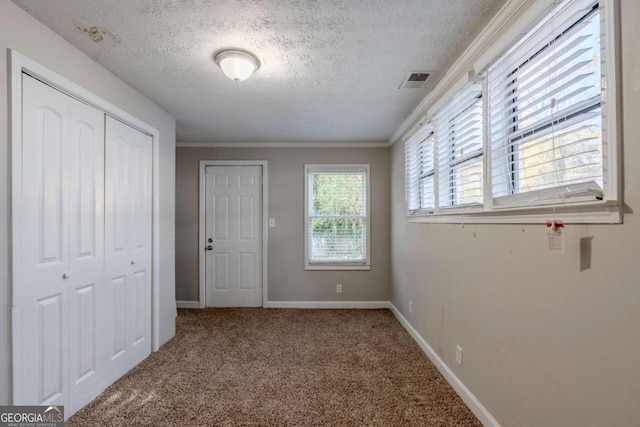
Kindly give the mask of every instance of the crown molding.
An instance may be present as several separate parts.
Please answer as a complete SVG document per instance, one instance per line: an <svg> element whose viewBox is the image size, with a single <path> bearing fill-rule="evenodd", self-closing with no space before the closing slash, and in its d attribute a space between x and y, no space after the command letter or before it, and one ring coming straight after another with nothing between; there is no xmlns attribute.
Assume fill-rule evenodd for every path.
<svg viewBox="0 0 640 427"><path fill-rule="evenodd" d="M176 148L267 148L387 148L391 145L387 141L369 142L185 142L176 142Z"/></svg>
<svg viewBox="0 0 640 427"><path fill-rule="evenodd" d="M447 92L450 87L460 78L461 74L473 70L474 65L474 61L478 55L486 49L488 45L522 9L526 5L532 2L531 0L508 0L505 4L461 55L447 71L431 92L423 99L391 137L388 144L392 145L403 137L414 125L419 120L426 114L428 108Z"/></svg>

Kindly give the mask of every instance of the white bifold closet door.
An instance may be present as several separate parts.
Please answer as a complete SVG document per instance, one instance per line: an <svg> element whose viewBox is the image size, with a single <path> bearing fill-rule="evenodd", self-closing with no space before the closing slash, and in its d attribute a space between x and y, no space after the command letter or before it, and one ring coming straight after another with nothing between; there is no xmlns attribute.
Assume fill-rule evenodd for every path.
<svg viewBox="0 0 640 427"><path fill-rule="evenodd" d="M13 237L19 239L19 261L21 266L15 291L20 306L21 334L13 338L21 347L21 359L13 361L21 367L21 377L14 379L14 384L21 389L16 404L65 405L68 413L80 407L103 389L104 343L99 334L104 330L105 296L102 276L104 261L104 197L104 113L80 102L28 76L23 74L23 116L22 195L14 195L14 201L22 201L21 235Z"/></svg>
<svg viewBox="0 0 640 427"><path fill-rule="evenodd" d="M121 376L149 355L151 350L151 261L152 217L152 138L112 118L106 117L105 221L105 271L106 299L109 310L107 315L110 340L108 344L109 365L108 372L110 383Z"/></svg>
<svg viewBox="0 0 640 427"><path fill-rule="evenodd" d="M21 217L14 219L18 225L16 234L18 269L14 274L14 405L64 405L66 418L86 404L110 384L146 357L151 351L151 154L152 146L150 137L106 116L101 112L23 73L22 193L13 195L12 201L20 205Z"/></svg>

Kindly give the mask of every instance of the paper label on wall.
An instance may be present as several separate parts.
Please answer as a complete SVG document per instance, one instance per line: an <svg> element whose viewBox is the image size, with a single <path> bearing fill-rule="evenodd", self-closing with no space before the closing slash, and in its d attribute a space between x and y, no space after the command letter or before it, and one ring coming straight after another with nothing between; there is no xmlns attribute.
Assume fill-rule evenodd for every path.
<svg viewBox="0 0 640 427"><path fill-rule="evenodd" d="M565 253L565 248L564 225L561 223L553 222L548 222L547 225L548 251L554 253Z"/></svg>

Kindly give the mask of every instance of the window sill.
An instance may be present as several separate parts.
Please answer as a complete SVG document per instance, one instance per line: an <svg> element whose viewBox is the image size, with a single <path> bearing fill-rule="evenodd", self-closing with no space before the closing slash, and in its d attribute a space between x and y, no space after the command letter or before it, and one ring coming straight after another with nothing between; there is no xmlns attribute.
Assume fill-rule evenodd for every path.
<svg viewBox="0 0 640 427"><path fill-rule="evenodd" d="M441 213L409 214L408 221L412 223L441 223L462 224L466 223L493 224L543 224L550 220L562 222L568 224L617 224L622 223L622 210L619 204L611 202L607 203L566 206L548 206L507 209L502 209L470 211L450 211Z"/></svg>
<svg viewBox="0 0 640 427"><path fill-rule="evenodd" d="M329 271L333 270L340 271L358 271L371 270L371 265L365 265L359 264L355 265L343 264L327 264L323 265L314 264L310 265L305 265L304 270L314 270Z"/></svg>

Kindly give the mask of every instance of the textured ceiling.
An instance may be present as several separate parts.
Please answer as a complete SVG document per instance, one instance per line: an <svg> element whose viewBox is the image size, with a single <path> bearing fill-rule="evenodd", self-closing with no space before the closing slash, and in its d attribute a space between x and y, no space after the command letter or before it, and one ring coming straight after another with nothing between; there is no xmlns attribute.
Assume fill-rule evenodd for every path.
<svg viewBox="0 0 640 427"><path fill-rule="evenodd" d="M486 22L500 1L493 0L78 0L12 0L18 5L177 118L178 141L386 141L433 86L446 69ZM226 78L212 60L212 55L223 48L240 48L254 53L261 62L261 68L248 80L237 84ZM410 71L429 71L434 73L423 89L397 89Z"/></svg>

